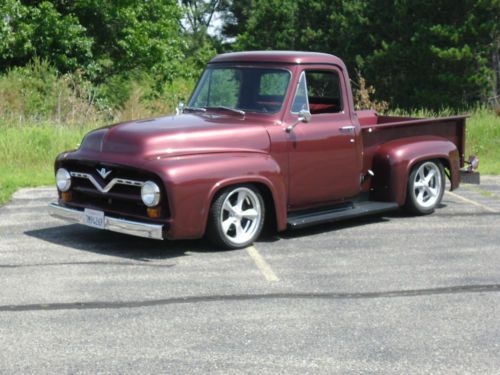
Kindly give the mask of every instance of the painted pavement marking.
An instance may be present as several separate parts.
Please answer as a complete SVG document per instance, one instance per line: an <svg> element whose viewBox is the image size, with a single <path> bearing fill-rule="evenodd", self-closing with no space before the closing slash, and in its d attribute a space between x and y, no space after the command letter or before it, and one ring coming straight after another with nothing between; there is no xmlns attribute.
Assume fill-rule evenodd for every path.
<svg viewBox="0 0 500 375"><path fill-rule="evenodd" d="M481 208L487 211L494 213L499 213L498 211L492 208L480 203L452 192L448 191L446 193L450 195L463 201Z"/></svg>
<svg viewBox="0 0 500 375"><path fill-rule="evenodd" d="M279 279L274 272L270 266L254 246L250 246L246 248L247 252L254 261L257 267L266 279L270 282L275 282L279 281Z"/></svg>

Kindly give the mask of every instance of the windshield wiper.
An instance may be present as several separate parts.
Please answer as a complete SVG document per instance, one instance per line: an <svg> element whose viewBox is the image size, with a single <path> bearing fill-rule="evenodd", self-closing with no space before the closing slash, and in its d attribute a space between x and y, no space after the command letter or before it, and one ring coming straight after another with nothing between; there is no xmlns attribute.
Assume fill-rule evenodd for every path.
<svg viewBox="0 0 500 375"><path fill-rule="evenodd" d="M211 106L207 107L204 107L209 110L216 109L214 110L220 109L230 111L234 113L241 114L239 115L245 116L245 111L238 109L233 108L225 106Z"/></svg>
<svg viewBox="0 0 500 375"><path fill-rule="evenodd" d="M207 110L206 108L200 107L186 107L182 110L184 111L197 112L206 112Z"/></svg>

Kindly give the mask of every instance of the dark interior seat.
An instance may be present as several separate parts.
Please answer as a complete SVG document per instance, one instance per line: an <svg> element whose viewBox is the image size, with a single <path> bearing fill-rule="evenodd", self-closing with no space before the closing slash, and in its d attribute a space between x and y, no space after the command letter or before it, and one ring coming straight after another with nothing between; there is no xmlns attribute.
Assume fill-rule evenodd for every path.
<svg viewBox="0 0 500 375"><path fill-rule="evenodd" d="M340 106L340 100L337 98L320 97L310 96L309 99L309 105L311 114L331 113L335 113L340 111L341 107Z"/></svg>

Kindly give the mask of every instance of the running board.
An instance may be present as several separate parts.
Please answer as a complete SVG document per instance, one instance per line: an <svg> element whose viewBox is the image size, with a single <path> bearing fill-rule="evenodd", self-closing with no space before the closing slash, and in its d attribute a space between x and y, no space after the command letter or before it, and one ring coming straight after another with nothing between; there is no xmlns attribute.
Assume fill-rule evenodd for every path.
<svg viewBox="0 0 500 375"><path fill-rule="evenodd" d="M318 224L355 218L357 217L381 213L389 211L395 210L399 207L397 203L392 202L364 201L362 202L357 202L348 206L326 209L322 209L315 211L292 213L288 216L287 223L289 228L293 229L297 229Z"/></svg>

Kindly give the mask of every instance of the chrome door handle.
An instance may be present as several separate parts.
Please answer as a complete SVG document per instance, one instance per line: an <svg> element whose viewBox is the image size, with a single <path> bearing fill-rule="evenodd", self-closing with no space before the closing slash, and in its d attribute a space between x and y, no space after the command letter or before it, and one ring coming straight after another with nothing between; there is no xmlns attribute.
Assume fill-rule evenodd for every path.
<svg viewBox="0 0 500 375"><path fill-rule="evenodd" d="M339 132L346 133L350 133L354 131L355 127L353 126L344 126L339 129L341 131Z"/></svg>

